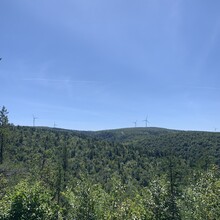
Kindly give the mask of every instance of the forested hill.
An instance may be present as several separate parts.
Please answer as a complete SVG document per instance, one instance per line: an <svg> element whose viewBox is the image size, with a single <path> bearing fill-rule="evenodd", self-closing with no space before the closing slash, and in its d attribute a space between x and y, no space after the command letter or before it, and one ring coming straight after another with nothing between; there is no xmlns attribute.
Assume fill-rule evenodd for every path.
<svg viewBox="0 0 220 220"><path fill-rule="evenodd" d="M40 127L35 127L35 128L39 129L62 132L78 136L78 137L87 138L91 138L103 140L111 142L117 142L121 143L128 142L136 140L139 140L148 137L158 137L162 135L170 134L174 133L174 134L187 132L188 133L195 133L195 131L186 131L170 129L155 127L140 127L112 129L95 131L74 130L60 128ZM207 133L205 132L198 132L201 133ZM29 127L30 129L34 127L30 127Z"/></svg>
<svg viewBox="0 0 220 220"><path fill-rule="evenodd" d="M8 143L4 155L5 161L13 170L13 166L23 166L22 170L31 170L35 167L41 166L41 172L44 168L45 164L50 165L50 163L58 163L63 156L63 152L65 149L65 159L68 163L68 168L71 177L78 176L81 174L85 174L103 183L108 180L113 173L120 175L123 173L123 181L131 177L137 185L145 185L148 181L143 174L149 173L148 166L154 166L154 174L157 169L159 173L164 169L163 164L167 161L169 157L175 158L183 163L184 169L193 169L195 168L205 170L213 164L220 165L220 133L216 132L206 132L184 131L172 130L160 128L129 128L110 130L91 132L93 131L80 131L41 127L31 127L11 126L8 135ZM124 172L127 166L129 166L129 172ZM157 167L153 164L159 164Z"/></svg>
<svg viewBox="0 0 220 220"><path fill-rule="evenodd" d="M51 130L61 132L71 133L72 134L77 135L80 137L88 137L102 139L108 141L113 141L122 142L131 140L138 139L148 136L157 136L170 133L178 133L183 131L154 127L146 127L126 128L114 129L106 130L94 131L72 130L60 128L40 127L35 127L35 128L47 130ZM32 128L34 127L30 127L28 128Z"/></svg>
<svg viewBox="0 0 220 220"><path fill-rule="evenodd" d="M166 129L162 128L150 127L146 128L140 127L136 127L138 128L124 128L118 129L106 130L91 132L81 132L91 137L101 139L108 141L115 142L127 142L137 140L139 140L146 137L150 137L164 135L164 134L180 132L181 131Z"/></svg>
<svg viewBox="0 0 220 220"><path fill-rule="evenodd" d="M0 210L0 217L15 213L11 202L19 202L21 198L16 197L21 191L26 199L33 190L41 200L45 196L31 186L37 184L40 190L44 190L51 195L48 201L41 201L51 208L50 204L54 204L56 217L51 219L58 219L57 214L58 207L61 215L68 219L181 219L203 219L198 213L205 211L209 214L209 209L204 209L203 205L199 204L200 200L196 201L195 197L199 192L208 205L216 199L216 203L220 202L217 198L220 184L218 167L220 163L220 133L214 132L179 131L160 128L129 128L100 131L82 131L68 130L56 128L37 127L9 126L5 131L5 142L2 160L0 167ZM212 198L206 198L205 187L214 183L211 193ZM208 219L219 219L213 210L209 207L213 217ZM189 199L186 204L183 195ZM88 213L95 216L88 218ZM187 212L189 205L193 208ZM196 215L194 209L199 209ZM123 212L122 206L127 207ZM195 184L199 188L192 188ZM1 217L4 219L14 219L10 218ZM216 208L217 214L220 210ZM49 219L48 215L45 219Z"/></svg>

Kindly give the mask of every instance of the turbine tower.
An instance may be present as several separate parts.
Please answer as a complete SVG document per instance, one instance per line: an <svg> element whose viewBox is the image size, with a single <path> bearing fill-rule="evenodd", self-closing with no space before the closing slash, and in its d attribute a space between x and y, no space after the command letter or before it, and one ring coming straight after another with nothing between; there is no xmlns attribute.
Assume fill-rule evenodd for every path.
<svg viewBox="0 0 220 220"><path fill-rule="evenodd" d="M137 119L134 123L133 121L133 123L136 128L137 124Z"/></svg>
<svg viewBox="0 0 220 220"><path fill-rule="evenodd" d="M148 121L148 117L147 115L145 120L142 120L145 122L145 126L148 127L148 123L151 123Z"/></svg>
<svg viewBox="0 0 220 220"><path fill-rule="evenodd" d="M54 127L55 129L57 125L54 121Z"/></svg>
<svg viewBox="0 0 220 220"><path fill-rule="evenodd" d="M33 127L35 127L35 120L38 119L38 118L33 115Z"/></svg>

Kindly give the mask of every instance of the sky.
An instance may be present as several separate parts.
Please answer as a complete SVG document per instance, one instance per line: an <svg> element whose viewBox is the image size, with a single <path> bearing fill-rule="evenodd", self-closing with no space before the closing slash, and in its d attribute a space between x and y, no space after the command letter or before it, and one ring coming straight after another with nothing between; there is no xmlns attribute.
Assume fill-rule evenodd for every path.
<svg viewBox="0 0 220 220"><path fill-rule="evenodd" d="M145 127L144 119L148 116L149 126L185 130L220 131L220 0L139 0L135 1L127 0L40 0L36 1L24 0L0 0L0 63L0 107L5 105L9 112L9 121L15 125L33 126L33 116L37 118L34 125L41 126L58 127L77 130L98 130L131 127L135 127L133 122L137 121L137 127Z"/></svg>

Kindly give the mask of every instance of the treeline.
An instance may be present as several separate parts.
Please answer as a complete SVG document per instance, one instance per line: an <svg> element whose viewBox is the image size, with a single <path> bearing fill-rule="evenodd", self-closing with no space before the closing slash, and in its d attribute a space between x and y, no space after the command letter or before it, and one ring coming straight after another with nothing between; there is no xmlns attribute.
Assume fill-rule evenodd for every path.
<svg viewBox="0 0 220 220"><path fill-rule="evenodd" d="M220 137L219 133L171 131L162 129L151 129L145 130L137 128L134 133L131 129L122 131L86 132L69 131L56 129L14 126L9 124L7 116L8 112L5 107L1 112L0 119L5 122L0 125L0 137L4 138L0 140L2 151L0 169L0 219L159 219L220 219L219 202L220 186L219 171Z"/></svg>

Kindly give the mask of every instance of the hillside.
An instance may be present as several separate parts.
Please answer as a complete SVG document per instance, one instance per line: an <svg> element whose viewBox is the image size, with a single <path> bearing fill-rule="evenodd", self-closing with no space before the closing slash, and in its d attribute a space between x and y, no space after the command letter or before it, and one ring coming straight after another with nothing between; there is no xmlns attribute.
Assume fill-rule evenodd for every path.
<svg viewBox="0 0 220 220"><path fill-rule="evenodd" d="M177 131L168 129L152 127L145 128L141 127L136 127L138 128L123 128L119 129L105 130L93 132L81 132L83 133L94 138L102 139L107 141L118 142L127 142L140 139L151 136L151 137L156 136L158 136L170 133L179 132L181 131Z"/></svg>
<svg viewBox="0 0 220 220"><path fill-rule="evenodd" d="M28 182L39 181L52 193L53 201L63 206L65 204L60 200L66 191L68 186L69 187L80 191L72 191L76 197L78 192L82 193L86 186L94 188L98 185L108 197L111 195L116 199L120 198L121 202L136 196L140 196L146 190L152 190L153 184L157 181L156 187L165 187L167 195L163 198L159 194L157 199L173 199L171 202L174 211L180 214L176 209L177 201L181 202L181 197L191 184L195 184L204 175L212 170L213 166L217 168L220 164L220 133L185 131L172 130L160 128L128 128L91 132L93 131L75 131L56 128L36 127L10 126L7 133L7 146L4 152L4 163L0 165L0 174L2 183L6 183L0 193L0 198L4 198L5 192L13 188L23 180L28 180ZM119 183L120 187L125 187L124 193L120 195L116 194L115 188ZM171 215L169 211L163 211L170 206L167 202L162 209L164 216ZM151 210L153 214L151 215L156 215L149 205L143 212ZM170 184L174 187L172 192L169 190ZM143 194L150 199L154 199L149 195ZM149 219L163 219L154 217ZM117 213L119 209L113 211ZM80 186L76 185L80 182ZM111 202L110 197L108 202ZM173 205L175 205L175 211Z"/></svg>
<svg viewBox="0 0 220 220"><path fill-rule="evenodd" d="M40 167L39 173L44 170L45 162L49 166L58 163L63 156L63 147L66 151L65 159L68 161L68 170L70 178L79 177L81 173L88 175L95 181L105 184L113 173L119 175L125 183L130 177L136 185L147 185L150 172L159 173L164 169L164 165L170 156L174 157L181 161L184 169L189 170L195 168L205 170L213 164L220 165L220 133L199 132L171 130L159 128L128 128L93 132L91 131L81 131L36 127L19 127L11 127L10 132L10 136L7 150L5 153L5 164L8 165L4 167L6 174L10 177L12 172L16 174L19 180L19 172L15 171L17 167L21 167L22 173L25 175ZM151 165L153 170L149 171Z"/></svg>
<svg viewBox="0 0 220 220"><path fill-rule="evenodd" d="M138 162L149 160L162 160L171 155L183 160L190 166L203 168L212 164L220 165L220 133L170 130L161 128L129 128L110 130L98 131L94 132L90 131L84 131L68 130L56 128L36 127L13 127L10 128L10 136L7 150L5 153L6 160L10 165L15 164L15 165L22 164L27 168L27 161L34 157L38 157L39 162L44 155L45 151L51 151L51 158L62 156L59 150L65 146L67 150L68 161L70 168L74 162L74 166L79 167L73 172L80 173L89 173L87 166L94 166L95 171L101 160L104 165L99 171L103 170L106 166L111 166L110 173L117 172L121 172L114 165L120 163L126 165L130 160ZM92 175L99 175L99 172L94 171ZM137 166L142 167L142 163ZM83 162L85 166L81 167ZM31 162L30 166L34 165ZM133 167L134 170L138 167Z"/></svg>

